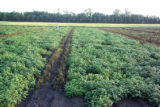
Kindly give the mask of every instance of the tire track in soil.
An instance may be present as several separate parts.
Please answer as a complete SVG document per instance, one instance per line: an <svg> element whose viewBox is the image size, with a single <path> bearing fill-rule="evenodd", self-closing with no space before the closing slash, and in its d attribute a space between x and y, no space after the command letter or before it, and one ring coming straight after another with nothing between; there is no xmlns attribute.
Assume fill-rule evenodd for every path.
<svg viewBox="0 0 160 107"><path fill-rule="evenodd" d="M109 29L111 30L103 28L99 28L99 29L104 31L113 33L122 35L123 36L127 38L136 40L140 42L141 44L148 43L155 46L160 47L160 45L156 43L149 41L151 40L146 40L140 37L136 36L131 36L121 32L113 30Z"/></svg>
<svg viewBox="0 0 160 107"><path fill-rule="evenodd" d="M28 100L29 101L25 101L20 104L19 107L85 107L85 105L83 101L83 98L79 97L68 98L65 96L64 87L66 80L66 73L68 69L67 62L70 50L70 45L72 34L74 30L74 28L72 28L70 32L67 35L62 41L58 49L54 52L53 53L49 59L48 65L47 63L44 70L43 69L42 75L38 80L36 86L36 88L32 95Z"/></svg>

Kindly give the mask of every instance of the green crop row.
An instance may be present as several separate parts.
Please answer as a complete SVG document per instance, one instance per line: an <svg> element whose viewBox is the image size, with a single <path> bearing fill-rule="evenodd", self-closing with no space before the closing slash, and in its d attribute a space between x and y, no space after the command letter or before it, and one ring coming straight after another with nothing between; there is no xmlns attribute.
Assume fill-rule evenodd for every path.
<svg viewBox="0 0 160 107"><path fill-rule="evenodd" d="M65 86L66 95L69 97L76 96L83 96L87 105L90 107L110 107L114 103L120 100L128 98L142 98L146 99L153 104L156 105L160 104L160 48L155 47L150 45L143 45L138 42L134 40L131 40L119 35L104 32L97 29L91 28L76 28L72 37L71 50L68 63L69 64L68 77L68 81Z"/></svg>
<svg viewBox="0 0 160 107"><path fill-rule="evenodd" d="M39 76L45 65L47 61L45 60L47 59L42 56L51 55L51 50L53 50L57 49L60 43L64 36L68 33L70 29L70 27L57 29L52 27L45 28L38 31L25 33L20 35L21 36L14 36L6 38L0 38L0 107L9 106L13 106L18 103L24 98L27 96L28 92L35 88L35 81L38 76Z"/></svg>
<svg viewBox="0 0 160 107"><path fill-rule="evenodd" d="M0 26L0 37L1 35L5 35L12 34L22 32L26 32L26 33L30 31L39 30L45 27L35 27L29 26L31 27L27 26Z"/></svg>

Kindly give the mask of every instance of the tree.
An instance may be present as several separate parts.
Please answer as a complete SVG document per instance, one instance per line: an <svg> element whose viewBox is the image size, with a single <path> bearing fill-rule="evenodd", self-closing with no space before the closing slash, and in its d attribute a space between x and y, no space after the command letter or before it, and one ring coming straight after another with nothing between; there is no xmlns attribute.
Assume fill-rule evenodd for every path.
<svg viewBox="0 0 160 107"><path fill-rule="evenodd" d="M125 15L127 16L131 15L131 13L126 7L125 9Z"/></svg>
<svg viewBox="0 0 160 107"><path fill-rule="evenodd" d="M89 9L84 10L84 12L89 18L89 22L92 22L92 15L93 13L91 8L87 8Z"/></svg>
<svg viewBox="0 0 160 107"><path fill-rule="evenodd" d="M120 9L115 9L113 12L113 13L115 16L119 16L121 12Z"/></svg>
<svg viewBox="0 0 160 107"><path fill-rule="evenodd" d="M45 22L74 22L87 23L91 22L96 23L140 23L138 24L143 23L147 24L147 23L151 24L160 23L160 19L159 17L151 16L146 16L134 14L130 14L132 13L127 10L129 9L125 9L125 13L122 14L119 9L114 10L113 14L111 15L106 15L102 13L97 13L99 12L94 13L93 14L92 9L88 8L90 9L86 9L83 13L76 14L72 12L72 13L67 10L62 14L61 15L60 11L54 13L50 13L41 11L25 12L24 13L14 12L0 12L0 21L28 21Z"/></svg>

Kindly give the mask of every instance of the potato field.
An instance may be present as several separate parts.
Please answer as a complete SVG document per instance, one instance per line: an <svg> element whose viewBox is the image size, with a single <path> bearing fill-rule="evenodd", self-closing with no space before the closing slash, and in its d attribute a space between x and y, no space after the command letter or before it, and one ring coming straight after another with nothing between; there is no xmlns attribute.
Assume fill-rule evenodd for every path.
<svg viewBox="0 0 160 107"><path fill-rule="evenodd" d="M81 26L54 26L32 23L34 24L6 25L0 25L0 107L157 107L160 105L160 34L160 28L147 25L146 27L145 25L138 27L127 25L114 27L100 26ZM133 106L127 106L127 102L128 101ZM120 103L125 105L124 106L120 105Z"/></svg>

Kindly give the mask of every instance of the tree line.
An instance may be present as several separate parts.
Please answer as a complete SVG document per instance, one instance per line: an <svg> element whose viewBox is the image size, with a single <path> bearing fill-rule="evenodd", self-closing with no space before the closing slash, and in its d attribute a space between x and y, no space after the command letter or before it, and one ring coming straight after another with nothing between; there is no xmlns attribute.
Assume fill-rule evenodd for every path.
<svg viewBox="0 0 160 107"><path fill-rule="evenodd" d="M18 12L0 12L0 21L18 21L35 22L65 22L70 23L68 22L75 23L120 23L133 24L131 23L140 24L160 24L160 19L159 17L151 16L145 16L137 14L132 14L126 9L125 8L125 13L121 13L119 9L114 10L113 14L110 15L96 12L94 14L91 9L86 9L84 12L77 14L70 12L64 12L63 14L59 12L53 13L45 12L41 11L25 12L22 13Z"/></svg>

